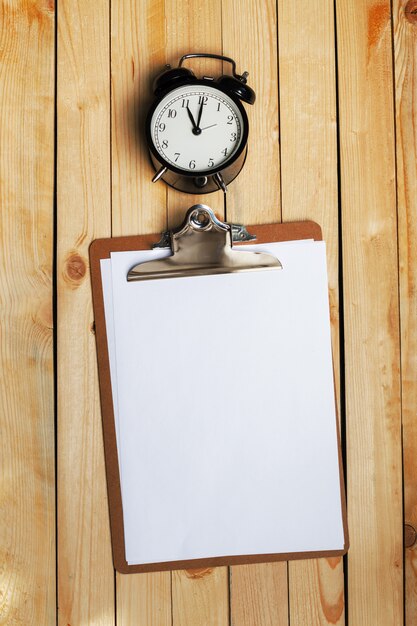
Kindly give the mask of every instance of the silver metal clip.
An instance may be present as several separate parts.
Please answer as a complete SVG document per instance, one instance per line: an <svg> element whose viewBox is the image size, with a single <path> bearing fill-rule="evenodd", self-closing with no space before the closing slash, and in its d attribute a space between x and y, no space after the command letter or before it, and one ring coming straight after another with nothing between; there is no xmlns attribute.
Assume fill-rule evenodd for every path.
<svg viewBox="0 0 417 626"><path fill-rule="evenodd" d="M256 236L249 233L244 225L232 223L231 225L230 223L232 235L232 242L243 242L254 241L256 240Z"/></svg>
<svg viewBox="0 0 417 626"><path fill-rule="evenodd" d="M170 243L173 255L169 257L139 264L135 266L128 272L127 281L148 280L214 274L221 274L261 270L272 270L283 269L280 261L270 254L246 251L232 249L231 232L231 225L220 221L209 207L199 204L190 208L181 227L170 232Z"/></svg>
<svg viewBox="0 0 417 626"><path fill-rule="evenodd" d="M237 242L243 242L256 241L256 235L249 233L245 226L241 224L231 223L230 225L231 229L232 243ZM163 249L171 247L171 231L167 230L162 232L160 240L156 243L152 245L152 249Z"/></svg>

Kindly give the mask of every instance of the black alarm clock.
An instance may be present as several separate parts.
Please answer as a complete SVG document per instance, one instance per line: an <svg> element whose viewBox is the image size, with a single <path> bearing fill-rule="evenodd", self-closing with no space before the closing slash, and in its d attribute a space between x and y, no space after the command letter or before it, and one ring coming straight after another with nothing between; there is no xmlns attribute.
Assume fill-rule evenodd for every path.
<svg viewBox="0 0 417 626"><path fill-rule="evenodd" d="M255 101L255 93L247 84L247 71L240 75L236 73L236 65L234 59L214 54L187 54L182 57L177 68L166 67L165 71L156 78L154 85L155 100L148 114L146 122L146 136L152 162L156 172L153 183L161 179L175 189L189 193L207 193L226 188L242 169L246 158L249 127L247 115L241 101L252 105ZM198 57L218 59L232 64L232 74L215 78L207 76L198 79L191 70L181 66L185 60Z"/></svg>

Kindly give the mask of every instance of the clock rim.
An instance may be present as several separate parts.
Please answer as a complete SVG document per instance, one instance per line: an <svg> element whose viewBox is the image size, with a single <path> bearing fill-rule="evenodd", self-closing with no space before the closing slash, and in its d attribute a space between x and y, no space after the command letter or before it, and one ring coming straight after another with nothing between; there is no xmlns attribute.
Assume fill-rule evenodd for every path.
<svg viewBox="0 0 417 626"><path fill-rule="evenodd" d="M196 79L181 85L177 85L172 89L168 89L154 100L148 112L145 124L146 140L150 151L161 164L168 169L180 175L193 178L200 176L210 176L224 170L234 163L242 153L247 145L249 130L249 123L246 111L239 99L222 88L213 81L209 81L202 79ZM236 151L230 157L217 167L204 170L186 170L178 168L165 159L156 148L152 140L151 122L153 114L160 103L169 93L186 86L188 87L201 86L210 87L226 95L236 105L242 117L242 136L240 144Z"/></svg>

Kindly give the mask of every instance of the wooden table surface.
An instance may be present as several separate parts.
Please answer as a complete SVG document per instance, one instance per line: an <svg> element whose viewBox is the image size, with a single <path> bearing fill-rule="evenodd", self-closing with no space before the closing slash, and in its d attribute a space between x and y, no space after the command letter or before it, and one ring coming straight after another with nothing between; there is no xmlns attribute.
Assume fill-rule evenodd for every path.
<svg viewBox="0 0 417 626"><path fill-rule="evenodd" d="M417 624L417 551L413 528L417 526L417 0L385 0L207 0L61 0L56 8L52 0L0 0L0 273L1 437L0 624L32 626L237 626L392 626ZM223 53L237 59L238 71L248 70L258 101L249 110L251 129L247 164L228 195L228 219L242 224L312 219L322 224L328 254L331 318L346 475L351 548L346 558L126 576L115 574L112 566L87 247L93 238L156 232L179 223L185 210L198 200L150 182L152 174L141 131L155 73L190 50ZM204 199L221 217L224 203L219 192ZM220 73L219 63L193 63L200 73Z"/></svg>

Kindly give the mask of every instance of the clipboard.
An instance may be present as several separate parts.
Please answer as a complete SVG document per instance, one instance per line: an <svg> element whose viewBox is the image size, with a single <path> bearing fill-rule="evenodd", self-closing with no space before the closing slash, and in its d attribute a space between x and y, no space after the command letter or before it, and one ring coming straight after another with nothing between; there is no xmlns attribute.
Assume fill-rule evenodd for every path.
<svg viewBox="0 0 417 626"><path fill-rule="evenodd" d="M150 250L159 239L159 235L140 235L96 240L90 245L90 259L101 406L113 559L115 569L122 573L135 573L268 562L298 559L339 556L345 554L348 548L347 515L339 430L336 420L340 499L344 541L342 548L335 550L310 550L304 551L221 556L130 564L126 559L123 510L112 387L101 270L101 261L110 257L111 253L138 250ZM174 254L165 259L143 263L131 269L127 277L128 281L165 279L190 275L222 274L226 272L244 272L256 269L279 269L280 263L272 262L268 254L232 251L232 227L219 221L211 210L203 205L196 205L189 210L182 227L163 236L161 246L171 245ZM321 241L322 235L320 225L311 221L282 223L248 226L247 231L239 227L234 234L234 247L243 249L249 243L283 242L308 240ZM208 251L202 263L201 252L203 248Z"/></svg>

